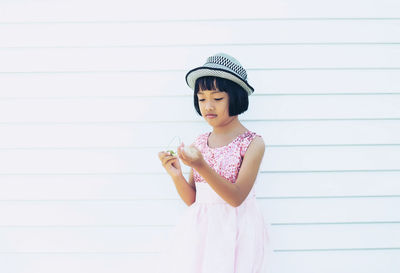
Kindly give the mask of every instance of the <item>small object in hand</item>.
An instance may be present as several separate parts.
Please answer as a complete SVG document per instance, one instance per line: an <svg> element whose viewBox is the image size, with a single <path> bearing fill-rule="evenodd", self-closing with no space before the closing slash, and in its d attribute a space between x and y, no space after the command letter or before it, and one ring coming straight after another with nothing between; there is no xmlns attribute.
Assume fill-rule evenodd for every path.
<svg viewBox="0 0 400 273"><path fill-rule="evenodd" d="M167 150L167 152L169 152L172 156L176 156L176 153L172 150Z"/></svg>
<svg viewBox="0 0 400 273"><path fill-rule="evenodd" d="M190 146L184 146L183 149L185 153L191 157L196 157L196 149L194 147Z"/></svg>

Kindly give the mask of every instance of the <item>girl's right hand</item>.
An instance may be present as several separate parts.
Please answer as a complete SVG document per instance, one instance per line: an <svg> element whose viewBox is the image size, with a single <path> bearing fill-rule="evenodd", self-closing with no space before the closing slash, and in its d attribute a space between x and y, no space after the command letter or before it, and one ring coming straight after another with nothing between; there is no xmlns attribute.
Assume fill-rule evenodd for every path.
<svg viewBox="0 0 400 273"><path fill-rule="evenodd" d="M162 166L166 169L167 173L172 177L177 177L182 175L182 172L179 160L177 156L172 156L169 152L165 152L163 151L158 153L158 156L161 162L162 162Z"/></svg>

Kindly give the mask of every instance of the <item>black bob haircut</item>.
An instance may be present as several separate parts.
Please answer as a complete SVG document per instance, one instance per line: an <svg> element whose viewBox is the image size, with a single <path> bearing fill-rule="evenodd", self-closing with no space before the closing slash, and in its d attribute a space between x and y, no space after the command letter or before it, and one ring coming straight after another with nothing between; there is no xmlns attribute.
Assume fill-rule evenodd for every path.
<svg viewBox="0 0 400 273"><path fill-rule="evenodd" d="M204 90L214 90L228 93L229 99L229 115L234 116L238 115L244 112L248 109L249 102L247 93L241 86L234 82L230 80L218 77L210 76L205 76L197 79L195 83L194 98L194 105L197 112L201 117L202 115L199 106L198 99L197 95L199 91Z"/></svg>

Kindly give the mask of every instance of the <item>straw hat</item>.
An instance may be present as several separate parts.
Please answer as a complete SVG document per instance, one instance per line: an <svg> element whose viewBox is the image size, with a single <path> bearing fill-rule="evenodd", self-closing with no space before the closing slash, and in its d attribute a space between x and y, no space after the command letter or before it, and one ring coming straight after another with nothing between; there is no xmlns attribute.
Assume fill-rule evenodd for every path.
<svg viewBox="0 0 400 273"><path fill-rule="evenodd" d="M194 86L197 79L204 76L213 76L227 79L233 81L239 85L247 92L248 96L254 92L254 88L247 82L247 75L246 71L242 66L236 59L229 55L224 53L219 53L212 56L208 57L206 62L203 66L195 68L189 71L185 76L186 82L190 88L194 90Z"/></svg>

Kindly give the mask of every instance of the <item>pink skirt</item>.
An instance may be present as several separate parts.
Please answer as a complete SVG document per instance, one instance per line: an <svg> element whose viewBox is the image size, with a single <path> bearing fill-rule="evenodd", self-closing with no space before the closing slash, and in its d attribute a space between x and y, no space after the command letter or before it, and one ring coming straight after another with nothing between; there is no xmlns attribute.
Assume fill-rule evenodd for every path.
<svg viewBox="0 0 400 273"><path fill-rule="evenodd" d="M161 252L158 267L158 273L271 273L274 254L269 235L269 229L257 204L253 187L245 201L238 207L231 206L224 200L210 187L208 183L198 182L196 186L196 201L187 208L177 224L172 230Z"/></svg>

